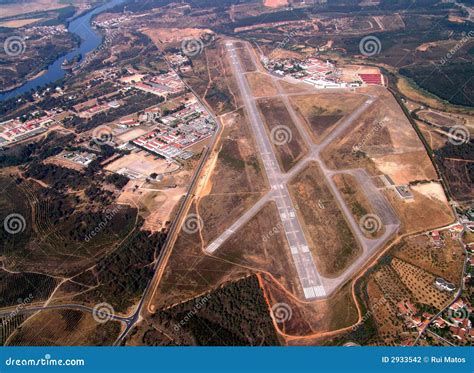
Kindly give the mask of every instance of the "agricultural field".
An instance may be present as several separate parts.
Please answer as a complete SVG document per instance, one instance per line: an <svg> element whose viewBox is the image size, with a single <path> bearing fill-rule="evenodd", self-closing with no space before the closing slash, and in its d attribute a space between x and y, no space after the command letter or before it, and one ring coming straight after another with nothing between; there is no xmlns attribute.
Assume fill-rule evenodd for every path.
<svg viewBox="0 0 474 373"><path fill-rule="evenodd" d="M397 258L394 258L391 265L400 277L400 279L407 288L409 289L417 303L427 304L439 310L445 307L452 298L451 294L447 292L444 292L436 288L434 284L435 280L435 276L419 267L404 261Z"/></svg>
<svg viewBox="0 0 474 373"><path fill-rule="evenodd" d="M34 1L23 1L17 4L13 3L2 3L0 6L0 10L1 18L5 18L18 16L26 14L31 13L42 11L49 11L58 9L63 8L69 6L69 4L60 0L36 0ZM75 1L73 2L79 5L84 6L93 2L89 0L84 0L80 1Z"/></svg>
<svg viewBox="0 0 474 373"><path fill-rule="evenodd" d="M460 275L464 262L465 255L457 240L452 239L447 231L441 231L444 238L444 244L441 248L436 246L427 235L416 236L405 239L402 246L394 253L400 259L411 264L416 265L422 269L446 280L452 283L459 283L460 279Z"/></svg>
<svg viewBox="0 0 474 373"><path fill-rule="evenodd" d="M58 284L58 280L49 276L36 273L12 273L2 270L0 273L0 308L12 306L16 306L20 303L41 303L47 300Z"/></svg>
<svg viewBox="0 0 474 373"><path fill-rule="evenodd" d="M29 271L35 271L40 262L44 272L59 275L67 273L73 273L81 268L86 268L96 258L101 257L128 234L134 227L136 220L136 210L125 206L108 205L101 211L95 211L90 207L76 205L75 209L71 208L75 202L74 197L53 191L30 181L24 181L19 184L10 184L9 190L13 189L12 193L3 193L2 196L7 198L12 205L8 209L2 210L6 216L11 213L18 213L22 216L25 223L25 234L17 235L11 235L2 230L5 239L2 241L3 251L7 258L8 267L16 270ZM102 221L110 221L92 237L90 233ZM24 206L20 211L17 201L24 201ZM63 175L72 175L70 170ZM16 194L20 199L12 199ZM107 219L108 214L111 218ZM60 180L59 176L56 181Z"/></svg>
<svg viewBox="0 0 474 373"><path fill-rule="evenodd" d="M400 314L399 304L409 302L415 306L417 316L421 316L422 312L435 313L446 306L453 298L454 294L436 289L434 283L435 277L440 276L458 283L459 277L455 275L459 270L463 260L462 251L458 243L446 237L446 246L436 249L430 242L426 235L407 237L387 252L370 271L357 281L356 286L357 292L366 316L362 322L345 333L338 334L335 338L325 341L330 344L343 344L349 342L354 342L363 345L387 345L398 346L407 341L413 341L419 334L410 321L416 315L412 315L407 318Z"/></svg>
<svg viewBox="0 0 474 373"><path fill-rule="evenodd" d="M303 223L310 249L315 259L318 270L326 277L335 277L344 271L361 252L360 248L351 230L328 187L324 181L324 176L316 163L312 163L289 184L290 192L297 208L297 214Z"/></svg>

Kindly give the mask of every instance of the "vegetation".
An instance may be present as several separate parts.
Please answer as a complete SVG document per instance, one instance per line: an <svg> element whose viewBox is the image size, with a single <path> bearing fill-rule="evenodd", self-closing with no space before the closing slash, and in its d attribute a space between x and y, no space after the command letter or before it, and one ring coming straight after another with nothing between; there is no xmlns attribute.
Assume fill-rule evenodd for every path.
<svg viewBox="0 0 474 373"><path fill-rule="evenodd" d="M228 284L207 294L180 304L168 309L159 311L151 320L158 323L169 330L180 344L215 345L233 346L256 345L280 345L279 341L273 326L268 307L263 296L256 276L251 276L235 282ZM146 344L151 345L155 343L149 336L142 341Z"/></svg>

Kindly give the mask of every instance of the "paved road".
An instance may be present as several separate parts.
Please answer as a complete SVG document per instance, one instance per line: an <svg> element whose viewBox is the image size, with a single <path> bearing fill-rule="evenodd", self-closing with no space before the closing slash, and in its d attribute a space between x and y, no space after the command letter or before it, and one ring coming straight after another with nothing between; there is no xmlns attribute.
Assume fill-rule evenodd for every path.
<svg viewBox="0 0 474 373"><path fill-rule="evenodd" d="M303 291L306 299L311 299L319 297L325 297L326 293L298 219L283 175L281 171L270 140L267 135L265 127L253 97L238 56L232 42L227 42L226 46L237 82L255 138L258 147L260 152L271 191L267 196L263 198L219 237L206 248L206 252L211 253L217 249L239 228L254 216L265 202L272 200L276 203L278 211L291 252Z"/></svg>
<svg viewBox="0 0 474 373"><path fill-rule="evenodd" d="M255 137L272 191L262 198L206 248L206 252L213 253L234 233L251 219L261 208L266 203L272 200L276 202L300 281L304 290L305 299L322 298L326 297L349 278L366 263L369 258L380 248L398 231L400 223L390 204L373 183L370 176L362 169L339 170L335 171L327 168L320 156L320 152L344 132L371 105L375 102L376 98L366 94L367 99L361 106L345 117L333 131L319 144L314 144L309 133L289 102L287 95L282 90L278 80L274 77L274 81L279 91L278 95L286 107L292 119L311 152L287 173L283 173L280 169L254 99L232 42L227 42L226 45L234 72ZM317 162L323 173L325 180L341 210L348 222L355 237L362 249L362 253L342 274L335 278L326 278L318 272L294 209L287 187L287 183L304 169L311 162ZM380 219L385 229L383 235L376 239L369 239L363 233L331 177L337 173L344 173L353 175L361 186L364 193L371 203L375 213Z"/></svg>

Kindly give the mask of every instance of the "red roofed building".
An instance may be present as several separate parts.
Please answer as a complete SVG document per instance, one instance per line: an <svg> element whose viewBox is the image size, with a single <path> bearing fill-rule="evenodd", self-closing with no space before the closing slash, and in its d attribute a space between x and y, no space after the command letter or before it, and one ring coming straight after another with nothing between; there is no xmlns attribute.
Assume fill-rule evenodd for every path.
<svg viewBox="0 0 474 373"><path fill-rule="evenodd" d="M446 321L443 319L439 317L438 318L434 320L433 324L437 327L440 328L444 328L446 325Z"/></svg>
<svg viewBox="0 0 474 373"><path fill-rule="evenodd" d="M358 75L362 81L366 84L383 85L383 78L381 74L358 74Z"/></svg>

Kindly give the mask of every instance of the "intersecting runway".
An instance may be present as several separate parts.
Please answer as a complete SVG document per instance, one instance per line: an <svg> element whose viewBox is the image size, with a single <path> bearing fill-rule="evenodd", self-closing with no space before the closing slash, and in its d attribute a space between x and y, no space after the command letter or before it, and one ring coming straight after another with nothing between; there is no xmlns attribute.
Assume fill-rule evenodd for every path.
<svg viewBox="0 0 474 373"><path fill-rule="evenodd" d="M232 67L243 101L258 149L260 153L271 190L228 228L204 250L211 255L231 236L256 215L267 202L272 201L276 203L278 211L302 288L306 299L325 298L364 264L373 253L384 244L399 229L399 221L390 205L375 187L364 170L341 170L335 171L327 169L320 157L320 151L339 136L348 127L375 101L374 97L368 95L368 99L358 108L346 117L330 135L319 145L313 144L310 136L301 124L287 98L280 95L292 119L300 130L302 136L311 150L309 155L301 161L287 173L282 172L279 165L259 111L249 86L239 58L236 52L233 42L229 41L226 45ZM309 162L317 162L325 175L326 181L346 218L357 240L363 249L363 253L339 276L335 278L325 278L319 274L300 224L287 187L287 183L307 166ZM332 175L338 173L352 173L369 193L375 212L382 217L385 231L379 239L369 239L364 236L332 179Z"/></svg>
<svg viewBox="0 0 474 373"><path fill-rule="evenodd" d="M232 66L244 103L264 166L269 184L272 190L269 194L258 202L219 237L207 247L206 252L212 253L239 227L250 218L255 215L266 202L272 200L276 203L285 235L287 239L300 281L306 298L324 297L326 293L309 248L298 219L290 196L271 143L267 135L264 124L255 103L242 68L240 60L231 42L226 44Z"/></svg>

